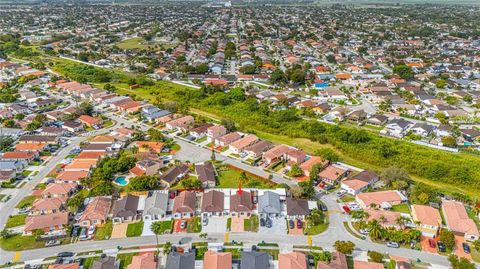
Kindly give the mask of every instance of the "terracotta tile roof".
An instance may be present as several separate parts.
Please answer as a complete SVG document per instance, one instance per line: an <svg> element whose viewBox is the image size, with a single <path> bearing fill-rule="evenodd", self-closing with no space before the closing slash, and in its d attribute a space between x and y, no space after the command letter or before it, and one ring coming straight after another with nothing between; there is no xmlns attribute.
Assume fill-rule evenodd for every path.
<svg viewBox="0 0 480 269"><path fill-rule="evenodd" d="M36 154L32 152L20 151L15 151L11 152L7 152L3 153L2 158L3 159L29 159L33 158Z"/></svg>
<svg viewBox="0 0 480 269"><path fill-rule="evenodd" d="M131 173L137 176L141 176L144 175L146 171L137 166L135 166L129 170Z"/></svg>
<svg viewBox="0 0 480 269"><path fill-rule="evenodd" d="M321 157L315 156L310 156L312 157L308 160L300 164L300 167L304 172L309 171L310 171L315 164L321 164L324 168L324 166L328 165L329 161L327 160L322 159ZM305 174L307 174L306 172Z"/></svg>
<svg viewBox="0 0 480 269"><path fill-rule="evenodd" d="M196 207L196 196L195 192L188 191L184 191L174 198L174 202L173 211L175 213L188 213L188 212L192 213L195 211Z"/></svg>
<svg viewBox="0 0 480 269"><path fill-rule="evenodd" d="M97 160L99 159L105 155L105 152L81 152L80 154L75 157L75 159L82 159Z"/></svg>
<svg viewBox="0 0 480 269"><path fill-rule="evenodd" d="M242 190L241 192L237 191L235 194L230 196L230 211L233 212L248 212L252 211L253 207L252 196L250 192Z"/></svg>
<svg viewBox="0 0 480 269"><path fill-rule="evenodd" d="M423 205L411 205L413 218L414 221L419 221L421 224L434 226L439 227L442 222L442 220L438 209L429 206Z"/></svg>
<svg viewBox="0 0 480 269"><path fill-rule="evenodd" d="M68 264L56 264L50 265L49 264L48 269L79 269L80 267L79 263L72 263Z"/></svg>
<svg viewBox="0 0 480 269"><path fill-rule="evenodd" d="M79 159L81 160L74 159L71 163L64 168L65 171L72 170L79 170L88 171L95 165L97 161L95 160L83 159Z"/></svg>
<svg viewBox="0 0 480 269"><path fill-rule="evenodd" d="M464 206L461 202L454 201L450 200L442 200L442 208L446 223L448 228L453 231L458 232L479 236L479 232L476 225L473 220L469 218Z"/></svg>
<svg viewBox="0 0 480 269"><path fill-rule="evenodd" d="M279 254L278 259L279 265L278 269L307 269L306 256L306 255L300 252L289 252L291 253Z"/></svg>
<svg viewBox="0 0 480 269"><path fill-rule="evenodd" d="M240 149L238 150L242 150L246 147L252 144L259 139L258 138L258 137L254 135L248 135L230 144L230 147Z"/></svg>
<svg viewBox="0 0 480 269"><path fill-rule="evenodd" d="M19 143L15 145L15 150L18 151L39 151L44 149L47 145L47 143Z"/></svg>
<svg viewBox="0 0 480 269"><path fill-rule="evenodd" d="M232 268L232 253L230 252L221 252L219 253L209 250L204 254L204 258L203 267L205 269L219 269Z"/></svg>
<svg viewBox="0 0 480 269"><path fill-rule="evenodd" d="M370 183L361 180L353 179L347 179L349 180L345 180L341 183L356 191L361 189L368 185Z"/></svg>
<svg viewBox="0 0 480 269"><path fill-rule="evenodd" d="M225 197L223 192L214 190L210 190L212 191L205 192L203 193L202 202L202 212L223 212L224 208L224 201Z"/></svg>
<svg viewBox="0 0 480 269"><path fill-rule="evenodd" d="M355 260L354 263L354 268L357 269L384 269L384 268L383 264L379 263L369 262Z"/></svg>
<svg viewBox="0 0 480 269"><path fill-rule="evenodd" d="M58 210L64 205L67 199L66 197L63 197L59 198L47 198L43 199L43 198L35 200L32 206L31 211L35 211Z"/></svg>
<svg viewBox="0 0 480 269"><path fill-rule="evenodd" d="M38 229L47 229L53 227L63 226L68 224L69 218L69 213L67 212L63 212L59 213L55 213L46 215L31 216L28 216L26 219L24 230L29 232Z"/></svg>
<svg viewBox="0 0 480 269"><path fill-rule="evenodd" d="M65 171L61 173L55 178L58 181L77 181L88 176L89 172L87 171Z"/></svg>
<svg viewBox="0 0 480 269"><path fill-rule="evenodd" d="M347 170L347 169L334 165L329 165L323 170L319 173L319 177L321 178L330 179L328 180L334 181L338 180L340 176L344 174Z"/></svg>
<svg viewBox="0 0 480 269"><path fill-rule="evenodd" d="M163 148L164 144L164 143L152 141L137 141L136 144L136 146L140 149L144 148L155 151L156 153L160 153Z"/></svg>
<svg viewBox="0 0 480 269"><path fill-rule="evenodd" d="M155 260L155 256L153 252L150 252L142 254L133 257L131 262L127 267L127 269L156 269L157 267L157 263Z"/></svg>
<svg viewBox="0 0 480 269"><path fill-rule="evenodd" d="M49 183L46 188L43 190L42 195L66 195L71 192L71 191L77 187L77 184L75 183Z"/></svg>
<svg viewBox="0 0 480 269"><path fill-rule="evenodd" d="M348 269L347 261L346 258L345 254L337 252L333 252L335 253L332 253L332 258L330 262L331 263L318 262L317 267L317 269Z"/></svg>
<svg viewBox="0 0 480 269"><path fill-rule="evenodd" d="M82 115L77 119L81 122L88 125L93 125L98 124L102 122L102 120L98 118L92 117L88 115Z"/></svg>
<svg viewBox="0 0 480 269"><path fill-rule="evenodd" d="M115 142L115 138L111 136L107 135L99 135L97 136L96 136L90 140L90 143L111 143Z"/></svg>
<svg viewBox="0 0 480 269"><path fill-rule="evenodd" d="M396 220L401 216L400 212L389 211L385 210L373 209L366 209L365 212L368 213L368 221L375 220L379 221L381 225L386 227L391 226L396 226Z"/></svg>
<svg viewBox="0 0 480 269"><path fill-rule="evenodd" d="M79 221L80 222L87 220L103 220L103 221L107 219L107 216L110 211L112 200L110 197L94 197L86 207L82 216Z"/></svg>
<svg viewBox="0 0 480 269"><path fill-rule="evenodd" d="M357 195L357 199L358 199L362 200L364 204L368 207L372 204L379 206L384 202L392 204L398 203L402 203L402 198L398 191L386 190L388 191L380 191L376 192L362 193Z"/></svg>

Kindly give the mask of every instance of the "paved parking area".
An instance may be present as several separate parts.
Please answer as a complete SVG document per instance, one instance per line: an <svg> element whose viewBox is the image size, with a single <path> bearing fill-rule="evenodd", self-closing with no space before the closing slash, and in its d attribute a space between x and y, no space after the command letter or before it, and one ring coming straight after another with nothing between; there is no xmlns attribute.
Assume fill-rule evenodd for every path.
<svg viewBox="0 0 480 269"><path fill-rule="evenodd" d="M231 232L244 232L244 218L242 217L232 217L231 230Z"/></svg>
<svg viewBox="0 0 480 269"><path fill-rule="evenodd" d="M455 236L455 246L454 251L456 256L457 255L459 257L463 257L467 259L472 260L471 254L465 253L463 249L463 245L462 245L465 241L464 237L456 235Z"/></svg>
<svg viewBox="0 0 480 269"><path fill-rule="evenodd" d="M120 223L118 224L114 224L113 227L111 236L112 240L114 238L124 238L126 237L126 233L128 225L128 223Z"/></svg>
<svg viewBox="0 0 480 269"><path fill-rule="evenodd" d="M297 226L297 222L298 221L294 220L294 228L290 229L290 228L288 225L289 230L289 234L294 235L303 235L303 228L298 228Z"/></svg>
<svg viewBox="0 0 480 269"><path fill-rule="evenodd" d="M437 253L437 249L430 246L428 241L429 239L428 237L422 236L420 242L422 250L431 253Z"/></svg>
<svg viewBox="0 0 480 269"><path fill-rule="evenodd" d="M277 218L271 218L272 222L272 226L271 228L263 227L260 226L259 228L259 232L260 234L264 233L280 235L285 235L287 234L287 230L286 219L283 217L279 217Z"/></svg>
<svg viewBox="0 0 480 269"><path fill-rule="evenodd" d="M209 233L213 233L217 232L218 233L222 233L226 232L227 222L228 217L222 216L211 216L213 217L208 217L208 223L207 225L202 227L202 232Z"/></svg>

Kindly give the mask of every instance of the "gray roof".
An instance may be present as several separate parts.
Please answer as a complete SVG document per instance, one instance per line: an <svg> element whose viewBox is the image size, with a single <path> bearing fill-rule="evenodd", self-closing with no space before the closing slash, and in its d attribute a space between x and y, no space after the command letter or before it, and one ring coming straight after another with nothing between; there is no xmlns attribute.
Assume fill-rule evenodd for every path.
<svg viewBox="0 0 480 269"><path fill-rule="evenodd" d="M168 255L166 264L165 269L194 269L195 265L195 257L194 253L182 253L172 252Z"/></svg>
<svg viewBox="0 0 480 269"><path fill-rule="evenodd" d="M414 129L422 129L428 133L431 133L433 131L435 127L431 125L424 123L417 123L411 128Z"/></svg>
<svg viewBox="0 0 480 269"><path fill-rule="evenodd" d="M269 259L270 259L268 254L264 252L257 252L251 251L253 252L242 252L241 259L241 268L244 269L269 269L270 267Z"/></svg>
<svg viewBox="0 0 480 269"><path fill-rule="evenodd" d="M402 118L396 118L387 123L390 125L394 124L399 126L400 128L405 129L410 125L413 123Z"/></svg>
<svg viewBox="0 0 480 269"><path fill-rule="evenodd" d="M23 168L26 164L24 161L16 160L6 160L0 159L0 169L1 171L18 170Z"/></svg>
<svg viewBox="0 0 480 269"><path fill-rule="evenodd" d="M155 191L147 199L146 197L144 215L165 215L167 211L168 206L168 202L169 196L167 192L163 192Z"/></svg>
<svg viewBox="0 0 480 269"><path fill-rule="evenodd" d="M135 217L137 214L137 210L139 201L139 197L138 196L134 196L129 194L129 195L125 196L120 199L115 201L113 208L113 217L122 217L120 218Z"/></svg>
<svg viewBox="0 0 480 269"><path fill-rule="evenodd" d="M117 268L116 264L116 260L115 258L110 256L107 256L94 261L93 262L91 266L91 269L115 269Z"/></svg>
<svg viewBox="0 0 480 269"><path fill-rule="evenodd" d="M263 195L259 196L258 201L258 212L260 213L269 214L271 213L276 214L280 214L281 212L280 198L279 194L270 191L266 191Z"/></svg>
<svg viewBox="0 0 480 269"><path fill-rule="evenodd" d="M204 164L200 165L195 165L195 169L198 176L198 178L202 183L205 182L216 182L215 175L215 169L211 162L205 162Z"/></svg>

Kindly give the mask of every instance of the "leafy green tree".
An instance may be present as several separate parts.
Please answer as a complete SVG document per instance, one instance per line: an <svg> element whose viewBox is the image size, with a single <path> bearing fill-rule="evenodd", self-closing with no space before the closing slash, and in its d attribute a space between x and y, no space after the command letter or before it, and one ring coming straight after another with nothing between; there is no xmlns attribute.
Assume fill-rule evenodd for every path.
<svg viewBox="0 0 480 269"><path fill-rule="evenodd" d="M453 254L450 254L448 258L449 262L451 263L452 269L474 269L476 268L475 264L471 262L467 259L463 257L459 258L459 257Z"/></svg>
<svg viewBox="0 0 480 269"><path fill-rule="evenodd" d="M372 262L381 263L383 263L384 254L374 251L368 251L367 256L368 254L368 256Z"/></svg>
<svg viewBox="0 0 480 269"><path fill-rule="evenodd" d="M323 165L319 163L313 165L309 173L309 176L310 180L315 181L318 179L318 175L321 171L323 167Z"/></svg>
<svg viewBox="0 0 480 269"><path fill-rule="evenodd" d="M305 198L310 199L314 197L315 197L315 191L313 181L309 180L304 180L306 181L303 181L298 184L300 187L302 191L302 196Z"/></svg>
<svg viewBox="0 0 480 269"><path fill-rule="evenodd" d="M440 233L440 240L444 243L447 248L453 249L453 248L455 245L455 238L454 234L450 231L446 229L442 229Z"/></svg>
<svg viewBox="0 0 480 269"><path fill-rule="evenodd" d="M339 252L347 255L351 255L353 252L355 248L355 244L353 242L349 241L345 241L337 240L336 242L335 240L334 246L335 250Z"/></svg>
<svg viewBox="0 0 480 269"><path fill-rule="evenodd" d="M90 102L83 102L79 105L78 110L78 114L81 115L87 115L92 116L94 111L93 106Z"/></svg>
<svg viewBox="0 0 480 269"><path fill-rule="evenodd" d="M396 65L395 67L394 65L393 71L394 73L399 75L402 79L410 79L414 77L414 73L411 67L410 67L406 65Z"/></svg>
<svg viewBox="0 0 480 269"><path fill-rule="evenodd" d="M182 180L181 183L182 187L185 189L191 190L195 189L199 189L203 186L202 185L201 181L197 178L192 177L188 177L188 178Z"/></svg>
<svg viewBox="0 0 480 269"><path fill-rule="evenodd" d="M134 177L129 180L129 182L128 189L132 191L147 191L156 189L159 185L159 178L155 176L148 176L144 175L142 176Z"/></svg>
<svg viewBox="0 0 480 269"><path fill-rule="evenodd" d="M323 158L324 159L328 160L331 162L336 162L340 161L340 159L339 155L329 148L320 148L322 149L315 150L315 155L317 155Z"/></svg>
<svg viewBox="0 0 480 269"><path fill-rule="evenodd" d="M302 170L299 166L298 164L294 164L290 167L292 168L288 171L288 176L293 177L298 177L303 175L303 171Z"/></svg>
<svg viewBox="0 0 480 269"><path fill-rule="evenodd" d="M369 232L369 236L374 239L380 239L382 236L383 227L381 225L376 219L374 219L368 222L368 226L370 230Z"/></svg>
<svg viewBox="0 0 480 269"><path fill-rule="evenodd" d="M457 143L455 137L451 136L445 136L441 138L442 143L444 146L451 147L456 147L457 145Z"/></svg>
<svg viewBox="0 0 480 269"><path fill-rule="evenodd" d="M443 79L437 79L435 84L437 88L443 89L444 87L445 89L446 83L447 82Z"/></svg>

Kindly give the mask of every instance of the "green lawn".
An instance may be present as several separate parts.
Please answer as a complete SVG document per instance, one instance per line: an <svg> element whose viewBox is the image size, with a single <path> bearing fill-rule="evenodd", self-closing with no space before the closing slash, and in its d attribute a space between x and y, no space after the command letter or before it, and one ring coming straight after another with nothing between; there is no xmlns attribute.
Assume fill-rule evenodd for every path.
<svg viewBox="0 0 480 269"><path fill-rule="evenodd" d="M96 229L94 239L97 240L105 240L110 238L113 229L113 225L111 221L107 221L103 227L99 227Z"/></svg>
<svg viewBox="0 0 480 269"><path fill-rule="evenodd" d="M217 188L237 188L239 184L239 179L241 176L242 171L233 167L226 165L220 165L217 169L218 175L219 173L218 179L218 183ZM274 188L278 185L266 179L258 177L252 174L247 173L248 181L242 183L242 187L253 187L263 189Z"/></svg>
<svg viewBox="0 0 480 269"><path fill-rule="evenodd" d="M227 231L230 231L231 230L232 218L228 218L227 221Z"/></svg>
<svg viewBox="0 0 480 269"><path fill-rule="evenodd" d="M41 241L37 241L35 236L23 236L20 234L16 234L11 237L7 238L0 238L0 247L5 250L10 251L19 251L44 247L45 243L45 242Z"/></svg>
<svg viewBox="0 0 480 269"><path fill-rule="evenodd" d="M32 206L33 202L38 198L35 196L25 196L16 206L16 208L24 208Z"/></svg>
<svg viewBox="0 0 480 269"><path fill-rule="evenodd" d="M166 221L159 221L161 224L160 234L171 233L171 232L173 228L173 220L170 220Z"/></svg>
<svg viewBox="0 0 480 269"><path fill-rule="evenodd" d="M309 221L305 221L304 224L304 234L309 235L317 235L327 230L328 228L328 218L326 215L325 218L324 223L316 225L311 225L310 226Z"/></svg>
<svg viewBox="0 0 480 269"><path fill-rule="evenodd" d="M174 47L174 45L172 44L156 42L147 43L144 39L140 37L135 37L137 38L133 38L127 39L117 43L116 46L122 49L154 49L156 45L161 46L163 46L164 49L166 49Z"/></svg>
<svg viewBox="0 0 480 269"><path fill-rule="evenodd" d="M187 226L187 232L190 233L200 233L202 228L201 219L200 217L194 217L193 219L188 221Z"/></svg>
<svg viewBox="0 0 480 269"><path fill-rule="evenodd" d="M143 225L144 225L143 221L138 222L129 224L128 225L126 233L127 238L128 237L133 237L140 236L142 233L143 229Z"/></svg>
<svg viewBox="0 0 480 269"><path fill-rule="evenodd" d="M238 259L240 258L240 254L241 250L237 248L225 248L224 252L228 252L232 253L232 259Z"/></svg>
<svg viewBox="0 0 480 269"><path fill-rule="evenodd" d="M120 262L120 264L119 268L122 269L126 268L132 261L132 258L137 255L139 254L137 253L122 253L117 255L117 260L121 261Z"/></svg>
<svg viewBox="0 0 480 269"><path fill-rule="evenodd" d="M33 172L30 170L23 170L21 174L24 176L28 176Z"/></svg>
<svg viewBox="0 0 480 269"><path fill-rule="evenodd" d="M27 216L26 214L22 215L13 215L9 217L5 225L5 228L11 228L23 225L25 225L25 221Z"/></svg>
<svg viewBox="0 0 480 269"><path fill-rule="evenodd" d="M406 214L410 214L410 210L408 204L400 204L398 205L393 205L391 210L395 212L405 213Z"/></svg>
<svg viewBox="0 0 480 269"><path fill-rule="evenodd" d="M205 136L204 137L197 139L196 142L199 143L205 142L208 138L209 137Z"/></svg>
<svg viewBox="0 0 480 269"><path fill-rule="evenodd" d="M259 220L257 215L254 215L249 218L245 219L244 220L244 230L247 231L254 232L258 232L259 224Z"/></svg>

